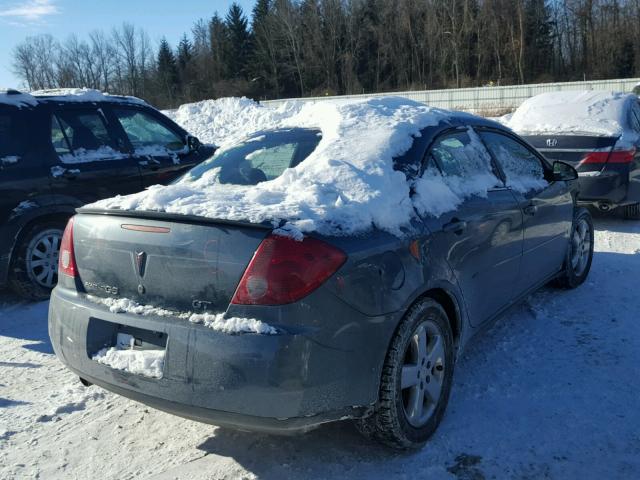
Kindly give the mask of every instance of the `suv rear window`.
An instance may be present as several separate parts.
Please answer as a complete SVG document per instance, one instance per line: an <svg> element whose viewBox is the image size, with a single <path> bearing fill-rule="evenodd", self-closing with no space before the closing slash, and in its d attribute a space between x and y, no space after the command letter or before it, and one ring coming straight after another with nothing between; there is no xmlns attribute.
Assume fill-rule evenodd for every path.
<svg viewBox="0 0 640 480"><path fill-rule="evenodd" d="M229 148L222 150L214 155L211 159L195 167L182 178L187 181L197 180L209 174L215 182L226 184L253 185L279 177L286 169L294 167L304 160L314 151L321 139L321 132L317 129L294 129L263 132L257 134Z"/></svg>

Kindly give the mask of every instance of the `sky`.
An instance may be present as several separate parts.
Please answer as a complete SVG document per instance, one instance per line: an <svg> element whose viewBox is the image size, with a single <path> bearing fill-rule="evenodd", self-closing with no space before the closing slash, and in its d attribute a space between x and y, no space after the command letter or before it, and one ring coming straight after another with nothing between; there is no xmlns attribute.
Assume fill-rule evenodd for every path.
<svg viewBox="0 0 640 480"><path fill-rule="evenodd" d="M209 18L217 11L224 16L233 0L45 0L0 0L0 87L23 87L12 71L12 52L15 46L29 36L45 33L49 33L59 40L63 40L73 33L84 39L92 30L102 29L108 32L115 26L128 22L145 29L155 46L164 35L174 46L184 32L189 32L194 22L200 18ZM255 0L237 0L248 16Z"/></svg>

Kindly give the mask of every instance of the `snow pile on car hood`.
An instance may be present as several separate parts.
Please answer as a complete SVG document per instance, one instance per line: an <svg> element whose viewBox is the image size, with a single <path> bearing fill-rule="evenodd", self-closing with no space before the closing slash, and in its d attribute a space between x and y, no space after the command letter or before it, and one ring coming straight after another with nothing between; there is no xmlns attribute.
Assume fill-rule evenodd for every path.
<svg viewBox="0 0 640 480"><path fill-rule="evenodd" d="M187 131L196 136L202 142L222 146L233 142L249 133L268 128L300 110L302 103L298 102L287 102L277 108L267 108L247 98L229 97L181 105L178 109L162 111L163 113L172 119Z"/></svg>
<svg viewBox="0 0 640 480"><path fill-rule="evenodd" d="M252 123L267 128L307 127L321 129L322 138L316 150L297 167L288 169L278 178L252 186L217 184L212 175L191 181L188 176L180 182L167 187L153 186L141 193L99 201L88 208L158 211L256 223L272 221L277 225L286 220L290 229L305 232L314 231L329 235L345 235L366 231L373 226L398 235L415 213L410 196L410 185L404 173L394 170L393 158L405 153L412 144L412 136L419 135L420 130L446 120L451 113L400 97L386 97L351 103L324 102L302 104L296 113L280 118L264 111L265 118Z"/></svg>
<svg viewBox="0 0 640 480"><path fill-rule="evenodd" d="M625 104L632 96L624 93L600 91L563 91L544 93L533 97L525 101L504 123L517 133L530 135L543 134L567 135L576 134L611 136L618 136L622 134L626 123L626 111Z"/></svg>

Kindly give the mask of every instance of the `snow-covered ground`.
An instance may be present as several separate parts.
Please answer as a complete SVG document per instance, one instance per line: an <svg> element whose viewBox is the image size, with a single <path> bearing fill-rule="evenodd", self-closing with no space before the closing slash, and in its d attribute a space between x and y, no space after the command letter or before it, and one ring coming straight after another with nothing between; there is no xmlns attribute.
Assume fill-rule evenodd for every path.
<svg viewBox="0 0 640 480"><path fill-rule="evenodd" d="M640 266L640 223L598 218L596 222L596 253L589 281L576 291L542 290L500 320L470 346L457 367L452 398L443 423L431 442L419 453L397 454L362 439L349 423L330 425L300 437L285 438L232 431L181 419L93 387L86 388L54 358L47 333L47 303L21 304L6 294L0 296L0 478L83 479L91 478L110 479L327 478L354 479L419 478L452 479L525 478L636 479L640 472L640 298L635 287Z"/></svg>

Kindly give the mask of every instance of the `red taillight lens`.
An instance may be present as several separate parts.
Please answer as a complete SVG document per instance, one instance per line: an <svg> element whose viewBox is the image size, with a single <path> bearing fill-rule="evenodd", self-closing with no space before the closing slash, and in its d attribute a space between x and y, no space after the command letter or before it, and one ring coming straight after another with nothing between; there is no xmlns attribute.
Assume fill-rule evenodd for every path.
<svg viewBox="0 0 640 480"><path fill-rule="evenodd" d="M74 216L68 222L64 231L61 243L59 255L59 269L58 267L59 274L62 273L71 277L77 277L77 272L73 241L73 228Z"/></svg>
<svg viewBox="0 0 640 480"><path fill-rule="evenodd" d="M242 277L231 302L235 304L256 305L280 305L294 302L306 296L317 288L342 266L347 256L340 250L322 241L307 236L300 242L287 237L271 235L262 241Z"/></svg>
<svg viewBox="0 0 640 480"><path fill-rule="evenodd" d="M582 159L581 164L593 164L616 163L631 163L635 157L636 149L633 148L629 150L615 150L611 152L593 152L589 153Z"/></svg>

